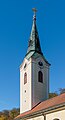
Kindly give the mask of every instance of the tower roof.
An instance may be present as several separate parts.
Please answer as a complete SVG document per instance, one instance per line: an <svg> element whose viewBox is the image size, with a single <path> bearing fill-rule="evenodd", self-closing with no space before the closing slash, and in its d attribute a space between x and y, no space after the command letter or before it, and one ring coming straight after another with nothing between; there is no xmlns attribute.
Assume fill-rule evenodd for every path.
<svg viewBox="0 0 65 120"><path fill-rule="evenodd" d="M36 11L37 11L34 7L33 9L34 13L33 17L33 21L32 28L29 40L27 52L26 57L29 53L30 54L35 52L40 54L43 55L41 49L39 38L39 37L36 25Z"/></svg>
<svg viewBox="0 0 65 120"><path fill-rule="evenodd" d="M42 56L46 63L50 65L50 63L48 63L48 62L45 58L41 50L40 41L39 42L39 37L36 25L36 13L37 11L34 7L33 9L34 13L33 17L33 21L32 28L29 40L28 45L27 53L26 54L26 58L28 59L33 56L37 56L36 57L40 54Z"/></svg>

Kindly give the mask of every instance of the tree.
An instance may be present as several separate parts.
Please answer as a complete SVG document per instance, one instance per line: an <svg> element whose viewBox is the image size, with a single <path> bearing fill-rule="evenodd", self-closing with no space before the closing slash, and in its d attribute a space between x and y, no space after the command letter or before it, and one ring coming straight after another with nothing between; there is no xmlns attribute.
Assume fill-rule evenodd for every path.
<svg viewBox="0 0 65 120"><path fill-rule="evenodd" d="M59 88L60 94L65 93L65 88Z"/></svg>
<svg viewBox="0 0 65 120"><path fill-rule="evenodd" d="M0 120L7 120L9 118L4 115L1 115L0 118Z"/></svg>
<svg viewBox="0 0 65 120"><path fill-rule="evenodd" d="M58 96L58 93L54 92L55 93L49 93L49 98L52 98Z"/></svg>
<svg viewBox="0 0 65 120"><path fill-rule="evenodd" d="M10 110L4 110L1 112L0 113L0 120L13 120L17 115L18 117L20 109L19 108L15 108L9 111Z"/></svg>
<svg viewBox="0 0 65 120"><path fill-rule="evenodd" d="M13 109L9 112L9 114L12 119L19 115L19 111L21 110L15 108Z"/></svg>

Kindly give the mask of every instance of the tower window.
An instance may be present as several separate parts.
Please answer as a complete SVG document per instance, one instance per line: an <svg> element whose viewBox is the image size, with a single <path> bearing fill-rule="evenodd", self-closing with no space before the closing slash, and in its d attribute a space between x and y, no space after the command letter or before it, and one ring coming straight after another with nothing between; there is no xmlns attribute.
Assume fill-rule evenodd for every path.
<svg viewBox="0 0 65 120"><path fill-rule="evenodd" d="M26 101L27 100L23 101L26 102Z"/></svg>
<svg viewBox="0 0 65 120"><path fill-rule="evenodd" d="M27 73L25 73L24 76L24 84L28 83L27 82Z"/></svg>
<svg viewBox="0 0 65 120"><path fill-rule="evenodd" d="M25 69L27 65L25 62L24 69Z"/></svg>
<svg viewBox="0 0 65 120"><path fill-rule="evenodd" d="M43 74L40 70L38 73L38 82L44 83L43 82Z"/></svg>
<svg viewBox="0 0 65 120"><path fill-rule="evenodd" d="M25 92L26 94L26 89Z"/></svg>

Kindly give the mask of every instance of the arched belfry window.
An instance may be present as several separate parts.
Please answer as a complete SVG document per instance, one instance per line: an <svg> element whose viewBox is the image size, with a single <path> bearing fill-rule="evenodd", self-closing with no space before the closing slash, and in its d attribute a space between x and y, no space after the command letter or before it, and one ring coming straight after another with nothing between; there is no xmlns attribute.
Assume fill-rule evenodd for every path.
<svg viewBox="0 0 65 120"><path fill-rule="evenodd" d="M25 71L24 78L24 84L28 83L27 82L27 73Z"/></svg>
<svg viewBox="0 0 65 120"><path fill-rule="evenodd" d="M38 82L44 83L43 82L43 74L40 70L38 73Z"/></svg>

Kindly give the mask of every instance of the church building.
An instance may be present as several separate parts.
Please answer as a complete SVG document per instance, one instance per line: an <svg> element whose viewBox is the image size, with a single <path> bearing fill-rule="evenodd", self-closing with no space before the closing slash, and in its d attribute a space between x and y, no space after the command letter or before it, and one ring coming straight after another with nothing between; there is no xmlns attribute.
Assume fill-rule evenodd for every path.
<svg viewBox="0 0 65 120"><path fill-rule="evenodd" d="M28 47L27 52L23 61L21 65L20 66L20 115L15 118L15 120L65 120L65 93L53 98L49 99L49 74L50 64L46 59L43 54L41 49L39 37L36 24L36 11L37 11L34 7L33 9L34 13L33 17L33 21L32 28L28 44Z"/></svg>

